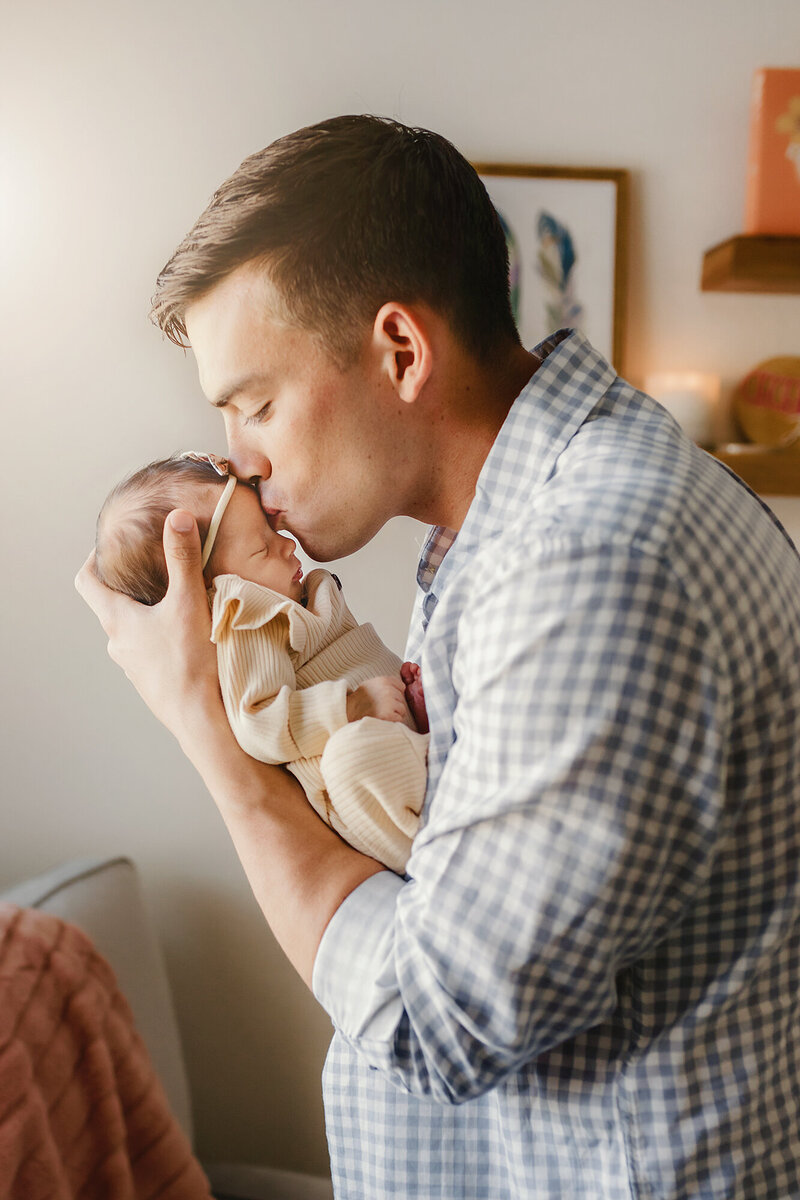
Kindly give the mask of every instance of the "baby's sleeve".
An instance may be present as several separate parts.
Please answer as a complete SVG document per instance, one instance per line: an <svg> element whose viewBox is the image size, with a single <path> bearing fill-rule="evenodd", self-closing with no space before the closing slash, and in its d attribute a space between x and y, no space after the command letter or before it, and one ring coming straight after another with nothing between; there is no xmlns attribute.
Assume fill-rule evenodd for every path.
<svg viewBox="0 0 800 1200"><path fill-rule="evenodd" d="M279 614L259 628L228 628L217 640L218 671L223 699L229 722L240 746L253 757L263 762L278 764L320 755L332 733L347 724L347 686L344 680L326 681L298 691L295 673L290 657L288 620L284 614Z"/></svg>

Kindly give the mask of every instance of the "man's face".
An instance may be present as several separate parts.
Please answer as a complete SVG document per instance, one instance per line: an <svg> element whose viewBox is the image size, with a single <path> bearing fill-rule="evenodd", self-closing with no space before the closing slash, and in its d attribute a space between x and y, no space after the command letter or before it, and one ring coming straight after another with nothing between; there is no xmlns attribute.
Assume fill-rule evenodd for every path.
<svg viewBox="0 0 800 1200"><path fill-rule="evenodd" d="M311 557L322 562L351 553L368 541L393 514L384 473L391 453L382 411L388 398L365 341L365 351L353 367L340 371L313 334L285 324L276 315L269 282L260 268L246 263L191 305L184 314L188 336L197 359L202 387L210 402L221 409L226 429L231 469L242 480L254 483L273 528L291 530Z"/></svg>

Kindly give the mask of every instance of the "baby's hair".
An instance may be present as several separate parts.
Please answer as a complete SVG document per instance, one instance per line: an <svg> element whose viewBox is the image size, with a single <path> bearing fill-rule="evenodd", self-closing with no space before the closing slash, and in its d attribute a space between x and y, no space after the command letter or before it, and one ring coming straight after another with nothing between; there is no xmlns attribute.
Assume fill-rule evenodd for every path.
<svg viewBox="0 0 800 1200"><path fill-rule="evenodd" d="M107 586L147 605L158 604L167 592L168 575L163 548L163 529L166 518L173 509L188 507L187 489L197 488L199 500L209 487L222 488L226 481L211 464L174 455L169 458L153 462L129 475L116 485L105 500L98 517L96 536L96 574ZM194 511L202 545L208 532L211 517Z"/></svg>

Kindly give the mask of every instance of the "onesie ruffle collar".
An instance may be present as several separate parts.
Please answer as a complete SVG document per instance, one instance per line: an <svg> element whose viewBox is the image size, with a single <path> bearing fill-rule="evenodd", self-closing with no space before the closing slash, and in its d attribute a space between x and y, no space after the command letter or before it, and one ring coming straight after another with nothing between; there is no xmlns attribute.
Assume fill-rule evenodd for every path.
<svg viewBox="0 0 800 1200"><path fill-rule="evenodd" d="M212 609L211 641L217 642L227 629L257 629L281 614L288 620L290 648L305 658L312 657L331 640L332 627L346 629L349 623L356 626L346 607L338 584L333 575L323 569L314 569L306 578L306 606L268 588L235 575L222 575L215 578L209 592Z"/></svg>

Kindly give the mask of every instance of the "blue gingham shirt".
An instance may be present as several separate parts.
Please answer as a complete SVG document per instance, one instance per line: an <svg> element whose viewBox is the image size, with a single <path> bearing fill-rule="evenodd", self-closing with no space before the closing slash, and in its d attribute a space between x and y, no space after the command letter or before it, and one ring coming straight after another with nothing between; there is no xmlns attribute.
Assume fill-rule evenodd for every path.
<svg viewBox="0 0 800 1200"><path fill-rule="evenodd" d="M407 653L420 660L432 729L426 809L404 880L384 871L357 888L334 915L317 954L313 987L336 1027L323 1082L337 1200L446 1200L712 1198L781 1200L800 1196L800 562L778 521L728 471L688 441L664 410L620 379L578 333L562 333L536 349L544 361L513 406L482 469L473 503L458 536L435 530L420 564L420 592Z"/></svg>

